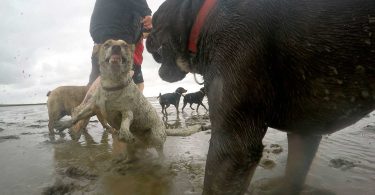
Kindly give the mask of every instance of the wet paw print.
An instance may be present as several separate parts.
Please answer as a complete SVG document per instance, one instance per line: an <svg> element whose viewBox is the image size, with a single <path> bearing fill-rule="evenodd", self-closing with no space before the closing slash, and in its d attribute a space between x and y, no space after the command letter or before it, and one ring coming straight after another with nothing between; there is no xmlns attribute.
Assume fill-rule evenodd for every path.
<svg viewBox="0 0 375 195"><path fill-rule="evenodd" d="M343 159L339 158L335 159L331 159L329 165L331 167L340 169L344 171L352 168L356 166L355 163L348 160Z"/></svg>
<svg viewBox="0 0 375 195"><path fill-rule="evenodd" d="M272 144L268 147L270 148L266 148L266 147L265 145L264 153L268 153L279 154L283 151L283 148L278 144Z"/></svg>

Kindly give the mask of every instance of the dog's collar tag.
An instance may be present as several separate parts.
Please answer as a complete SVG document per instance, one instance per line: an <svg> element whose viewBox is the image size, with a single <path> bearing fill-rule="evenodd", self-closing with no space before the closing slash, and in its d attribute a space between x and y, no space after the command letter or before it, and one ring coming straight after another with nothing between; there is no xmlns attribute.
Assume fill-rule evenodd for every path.
<svg viewBox="0 0 375 195"><path fill-rule="evenodd" d="M205 21L210 11L214 6L217 2L217 0L205 0L198 13L196 17L192 28L190 33L188 46L188 50L192 53L197 53L197 47L198 37Z"/></svg>

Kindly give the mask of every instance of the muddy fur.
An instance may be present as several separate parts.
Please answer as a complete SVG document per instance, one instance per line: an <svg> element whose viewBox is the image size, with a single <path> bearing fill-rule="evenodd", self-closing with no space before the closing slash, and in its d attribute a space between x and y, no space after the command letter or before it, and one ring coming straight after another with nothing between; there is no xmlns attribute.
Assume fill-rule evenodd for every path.
<svg viewBox="0 0 375 195"><path fill-rule="evenodd" d="M188 72L194 72L203 75L210 109L210 117L212 125L212 133L206 166L204 194L244 194L254 171L262 155L262 140L269 126L288 133L288 159L282 189L275 190L275 194L298 194L304 184L305 178L320 142L322 134L332 133L354 123L375 109L375 0L336 0L326 1L304 0L240 0L236 1L224 0L219 1L210 12L200 33L197 43L198 52L192 56L187 47L190 31L203 0L166 0L153 16L153 29L147 40L146 46L157 62L162 63L158 73L163 80L173 82L183 79Z"/></svg>
<svg viewBox="0 0 375 195"><path fill-rule="evenodd" d="M65 122L61 122L59 128L62 129L70 126L80 119L87 117L93 114L95 109L99 109L108 121L109 125L118 130L119 135L119 139L128 143L127 150L127 158L130 161L135 159L136 149L153 147L157 150L159 157L163 157L163 147L166 137L165 127L158 115L156 111L149 102L138 89L136 85L128 74L131 69L134 45L129 45L125 42L121 40L108 40L101 46L99 51L100 77L100 84L94 92L93 96L87 102L79 114L70 120Z"/></svg>

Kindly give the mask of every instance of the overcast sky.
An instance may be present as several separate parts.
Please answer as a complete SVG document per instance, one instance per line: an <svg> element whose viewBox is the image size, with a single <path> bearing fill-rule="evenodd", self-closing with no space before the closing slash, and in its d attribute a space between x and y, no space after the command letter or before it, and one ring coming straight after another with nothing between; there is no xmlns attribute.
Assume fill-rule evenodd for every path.
<svg viewBox="0 0 375 195"><path fill-rule="evenodd" d="M89 23L95 0L66 0L62 1L32 0L3 0L0 7L0 38L1 42L0 47L0 104L29 103L34 103L47 102L46 92L62 85L86 85L88 81L89 75L91 68L91 54L93 43L89 33ZM190 92L198 91L201 86L195 83L192 75L190 74L182 81L175 83L168 83L161 80L158 75L158 69L160 65L155 62L149 53L145 50L144 55L144 59L142 67L145 83L144 95L147 97L156 96L160 93L173 92L177 87L181 86L185 88ZM154 13L164 0L146 0Z"/></svg>

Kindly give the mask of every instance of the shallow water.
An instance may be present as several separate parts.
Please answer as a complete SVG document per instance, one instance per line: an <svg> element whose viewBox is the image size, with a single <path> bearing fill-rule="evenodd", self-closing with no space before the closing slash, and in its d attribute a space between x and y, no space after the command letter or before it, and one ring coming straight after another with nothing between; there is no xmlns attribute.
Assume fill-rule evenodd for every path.
<svg viewBox="0 0 375 195"><path fill-rule="evenodd" d="M111 134L106 133L94 117L88 126L88 133L83 133L79 141L73 141L68 133L57 135L52 140L48 135L48 122L47 109L45 105L30 106L0 107L0 174L0 194L50 194L65 193L80 194L84 193L93 194L200 194L203 186L204 168L210 135L210 131L201 132L185 137L168 137L165 146L166 160L160 163L155 157L155 151L150 150L141 161L131 164L125 164L122 160L122 145L113 141ZM304 194L362 194L375 194L375 112L370 115L352 126L331 135L324 136L321 144L308 176ZM252 183L255 188L254 194L266 194L267 188L262 183L271 181L271 179L282 175L286 161L287 149L286 134L270 128L263 142L266 146L261 164L256 170ZM173 128L190 126L196 124L209 125L208 114L201 107L198 113L187 107L184 112L177 115L172 105L168 110L169 114L168 119L164 118L167 128ZM157 108L160 115L160 106L155 98L150 98L151 103Z"/></svg>

